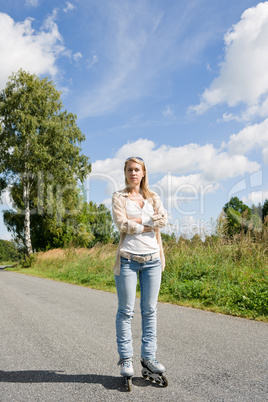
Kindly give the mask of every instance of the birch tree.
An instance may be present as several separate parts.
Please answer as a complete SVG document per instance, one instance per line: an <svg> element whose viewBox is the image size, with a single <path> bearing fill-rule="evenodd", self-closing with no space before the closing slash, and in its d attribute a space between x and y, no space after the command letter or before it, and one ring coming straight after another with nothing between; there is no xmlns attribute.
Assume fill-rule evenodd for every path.
<svg viewBox="0 0 268 402"><path fill-rule="evenodd" d="M5 88L0 94L0 177L0 195L5 188L9 188L12 194L12 186L20 187L22 191L22 200L24 220L24 226L23 233L26 252L29 256L33 252L30 233L31 213L31 189L39 176L48 177L55 183L66 188L76 184L77 180L83 181L90 172L91 168L88 157L81 154L81 142L85 140L85 136L81 132L76 123L76 116L64 110L61 100L61 93L57 91L53 83L46 78L41 79L35 75L20 70L10 77Z"/></svg>

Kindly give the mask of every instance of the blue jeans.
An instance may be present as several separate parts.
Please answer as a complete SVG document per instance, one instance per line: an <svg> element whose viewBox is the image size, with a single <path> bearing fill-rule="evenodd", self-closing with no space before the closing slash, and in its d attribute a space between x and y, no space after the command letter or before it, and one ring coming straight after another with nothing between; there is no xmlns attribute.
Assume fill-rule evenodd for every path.
<svg viewBox="0 0 268 402"><path fill-rule="evenodd" d="M142 320L142 335L141 358L150 359L155 358L155 353L157 348L156 341L156 309L161 280L161 262L159 258L143 263L139 263L135 261L129 260L121 257L121 264L120 275L115 275L115 279L118 299L118 309L116 317L116 331L118 350L120 359L125 359L133 356L131 325L131 321L134 315L134 307L136 295L137 278L139 272L140 289L141 293L140 304Z"/></svg>

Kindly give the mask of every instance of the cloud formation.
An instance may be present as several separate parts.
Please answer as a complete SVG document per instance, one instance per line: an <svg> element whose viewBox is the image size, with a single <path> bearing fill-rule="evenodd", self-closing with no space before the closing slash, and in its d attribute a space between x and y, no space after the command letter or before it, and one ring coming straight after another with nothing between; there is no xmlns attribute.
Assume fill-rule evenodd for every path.
<svg viewBox="0 0 268 402"><path fill-rule="evenodd" d="M216 105L225 103L230 107L234 107L240 104L245 104L246 108L239 117L231 114L225 115L228 120L235 119L248 120L257 115L264 117L268 115L268 55L267 48L268 26L268 2L263 2L254 7L248 9L241 15L241 20L228 31L224 38L225 44L225 55L224 60L220 65L220 71L219 75L203 93L201 96L201 101L197 106L193 106L189 109L199 113L203 113L208 109Z"/></svg>
<svg viewBox="0 0 268 402"><path fill-rule="evenodd" d="M76 8L74 5L67 1L66 4L66 6L63 11L65 12L72 11Z"/></svg>
<svg viewBox="0 0 268 402"><path fill-rule="evenodd" d="M246 196L244 197L242 197L242 201L247 204L252 204L256 205L260 204L263 205L263 204L267 199L268 201L268 190L264 191L253 191Z"/></svg>
<svg viewBox="0 0 268 402"><path fill-rule="evenodd" d="M39 0L26 0L26 6L28 6L37 7L39 2Z"/></svg>
<svg viewBox="0 0 268 402"><path fill-rule="evenodd" d="M165 118L174 118L174 112L173 108L169 105L168 105L163 109L162 113Z"/></svg>
<svg viewBox="0 0 268 402"><path fill-rule="evenodd" d="M48 74L55 78L58 72L58 68L56 64L57 59L61 56L71 57L71 52L65 48L62 37L55 22L56 12L54 9L54 13L45 19L39 31L34 30L32 26L32 19L28 18L21 22L15 22L11 17L4 13L0 13L0 59L5 61L0 66L0 89L3 89L9 76L20 69L39 75Z"/></svg>
<svg viewBox="0 0 268 402"><path fill-rule="evenodd" d="M231 135L230 139L227 145L229 154L233 155L238 154L244 155L247 154L254 149L261 149L263 157L265 163L268 163L268 118L261 123L247 126L241 130L238 134Z"/></svg>
<svg viewBox="0 0 268 402"><path fill-rule="evenodd" d="M92 166L92 173L100 179L107 180L107 174L113 178L107 181L117 183L109 188L114 191L123 186L124 179L123 174L123 165L126 158L133 155L139 156L144 159L149 172L149 175L152 180L151 185L165 194L169 193L169 195L180 192L184 194L199 193L203 191L210 192L215 192L219 187L219 182L257 171L260 167L258 163L250 161L246 156L237 154L231 155L215 148L210 144L205 145L191 144L178 147L172 147L165 145L157 146L153 141L142 138L134 142L129 142L121 147L116 153L114 157L94 162Z"/></svg>

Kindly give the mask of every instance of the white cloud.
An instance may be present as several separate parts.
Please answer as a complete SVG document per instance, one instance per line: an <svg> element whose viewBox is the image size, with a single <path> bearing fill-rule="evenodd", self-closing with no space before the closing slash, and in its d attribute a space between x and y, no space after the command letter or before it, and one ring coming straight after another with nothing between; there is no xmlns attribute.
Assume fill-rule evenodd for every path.
<svg viewBox="0 0 268 402"><path fill-rule="evenodd" d="M108 198L102 201L102 205L103 203L106 207L107 208L109 209L112 208L112 201L111 197Z"/></svg>
<svg viewBox="0 0 268 402"><path fill-rule="evenodd" d="M264 160L267 164L268 160L267 154L268 144L268 118L259 124L251 125L244 128L237 134L232 134L228 143L228 150L231 155L237 154L246 154L255 148L259 148L262 149Z"/></svg>
<svg viewBox="0 0 268 402"><path fill-rule="evenodd" d="M83 59L83 56L81 52L76 52L78 53L73 54L73 59L76 61L74 62L78 62L82 57Z"/></svg>
<svg viewBox="0 0 268 402"><path fill-rule="evenodd" d="M268 146L266 147L262 150L262 152L264 163L268 164Z"/></svg>
<svg viewBox="0 0 268 402"><path fill-rule="evenodd" d="M174 111L170 105L169 105L165 106L165 107L162 113L165 118L173 118L174 116Z"/></svg>
<svg viewBox="0 0 268 402"><path fill-rule="evenodd" d="M268 198L268 190L264 191L260 190L261 191L254 191L250 193L246 196L242 198L242 201L247 204L251 204L258 205L260 202L261 206Z"/></svg>
<svg viewBox="0 0 268 402"><path fill-rule="evenodd" d="M207 160L206 166L203 167L203 174L206 179L212 181L224 180L242 175L246 173L252 173L257 171L261 167L257 162L253 162L249 160L243 155L229 155L228 153L222 152L216 153L216 151L214 156Z"/></svg>
<svg viewBox="0 0 268 402"><path fill-rule="evenodd" d="M241 103L247 104L247 109L242 115L242 119L247 120L256 115L268 116L268 55L267 48L268 26L268 2L263 2L254 7L247 9L243 14L240 21L230 29L224 37L225 43L225 56L224 60L220 65L220 71L219 75L212 83L209 88L204 91L202 95L200 104L189 109L199 113L203 113L209 108L218 104L225 103L231 108ZM230 118L230 114L224 116Z"/></svg>
<svg viewBox="0 0 268 402"><path fill-rule="evenodd" d="M39 0L26 0L26 6L30 6L37 7L39 2Z"/></svg>
<svg viewBox="0 0 268 402"><path fill-rule="evenodd" d="M218 184L213 184L199 173L193 174L178 176L172 175L166 175L160 180L156 183L156 187L161 188L165 194L169 193L176 194L176 196L183 196L188 194L191 195L197 194L203 191L207 193L213 192L218 188Z"/></svg>
<svg viewBox="0 0 268 402"><path fill-rule="evenodd" d="M204 238L206 234L211 234L211 228L209 224L203 220L197 219L193 216L189 215L191 216L184 216L179 226L179 234L188 238L190 238L197 234L198 235L202 238Z"/></svg>
<svg viewBox="0 0 268 402"><path fill-rule="evenodd" d="M12 72L16 72L21 68L31 73L42 74L49 74L54 77L59 72L56 64L57 58L63 55L69 57L71 56L71 52L64 47L63 40L57 25L54 21L56 17L56 9L53 14L46 19L38 32L32 28L32 19L28 17L25 21L16 23L11 17L4 13L0 13L0 59L6 61L0 64L0 90L4 87L8 78Z"/></svg>
<svg viewBox="0 0 268 402"><path fill-rule="evenodd" d="M216 151L212 145L208 144L202 147L197 144L189 144L179 147L172 147L165 145L157 146L152 140L144 139L142 138L133 142L129 142L123 145L117 152L115 156L117 161L124 161L127 157L135 155L141 157L145 160L151 174L155 174L164 173L168 171L171 171L176 174L184 174L184 173L197 170L205 166L208 159L212 158Z"/></svg>
<svg viewBox="0 0 268 402"><path fill-rule="evenodd" d="M174 208L178 211L182 212L180 205L184 204L188 204L197 200L200 198L204 198L207 194L215 192L219 187L219 183L214 183L209 181L205 179L201 173L191 174L180 176L176 176L171 174L167 174L161 179L149 187L151 188L159 194L162 200L165 200L165 204L168 208L170 210Z"/></svg>
<svg viewBox="0 0 268 402"><path fill-rule="evenodd" d="M90 59L89 58L87 62L88 62L87 68L89 69L98 62L98 56L95 54L94 53Z"/></svg>
<svg viewBox="0 0 268 402"><path fill-rule="evenodd" d="M0 198L1 205L2 203L4 207L12 208L12 199L11 199L9 190L8 189L4 191L3 192Z"/></svg>
<svg viewBox="0 0 268 402"><path fill-rule="evenodd" d="M74 10L76 7L72 4L70 2L66 2L66 7L64 8L64 12L66 12Z"/></svg>
<svg viewBox="0 0 268 402"><path fill-rule="evenodd" d="M179 147L172 147L165 145L157 146L153 141L145 139L139 139L139 140L125 144L118 150L113 158L109 158L105 160L98 160L92 164L92 174L99 175L99 179L106 180L111 184L110 188L117 189L123 186L124 181L123 168L125 159L131 156L138 156L143 158L146 164L149 174L152 179L151 186L162 193L163 196L167 198L174 193L192 194L206 192L206 193L215 192L219 187L219 182L225 180L257 171L260 167L258 163L250 161L243 155L230 155L215 148L210 144L202 146L197 144L191 144Z"/></svg>

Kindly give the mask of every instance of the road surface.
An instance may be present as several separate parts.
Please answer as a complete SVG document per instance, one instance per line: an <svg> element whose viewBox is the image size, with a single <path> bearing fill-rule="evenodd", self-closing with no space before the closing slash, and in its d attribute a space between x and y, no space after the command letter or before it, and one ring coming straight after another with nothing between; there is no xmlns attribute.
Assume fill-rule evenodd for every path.
<svg viewBox="0 0 268 402"><path fill-rule="evenodd" d="M0 269L4 269L9 267L13 267L15 265L0 265Z"/></svg>
<svg viewBox="0 0 268 402"><path fill-rule="evenodd" d="M142 378L139 360L140 340L140 316L138 299L136 305L136 313L133 320L134 356L135 374L132 393L126 393L119 373L115 336L116 294L109 293L5 271L0 271L0 328L1 332L0 353L0 401L6 402L13 401L51 401L173 401L188 402L211 401L215 402L230 401L252 402L268 400L268 324L206 312L194 309L158 303L158 358L167 367L168 388L161 388Z"/></svg>

